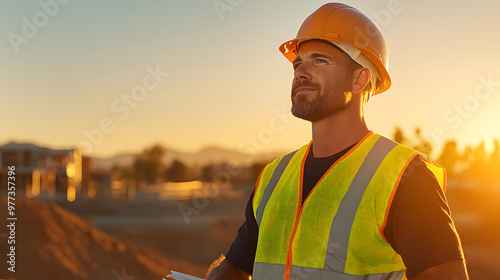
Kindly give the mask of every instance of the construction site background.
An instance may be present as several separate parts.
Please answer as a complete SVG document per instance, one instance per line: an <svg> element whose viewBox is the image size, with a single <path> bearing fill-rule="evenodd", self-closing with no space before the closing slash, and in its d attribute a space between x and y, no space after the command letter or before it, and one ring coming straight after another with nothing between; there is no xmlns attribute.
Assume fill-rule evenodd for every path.
<svg viewBox="0 0 500 280"><path fill-rule="evenodd" d="M171 269L203 277L211 262L227 251L244 219L244 210L255 180L263 163L253 163L239 169L227 162L200 169L196 176L186 171L192 167L183 167L178 161L161 174L169 174L170 178L182 175L184 180L156 181L136 184L137 188L123 188L127 183L127 172L121 172L121 185L111 187L109 195L99 194L67 200L68 178L57 179L57 169L53 169L59 186L53 195L41 193L34 196L25 196L26 189L19 186L16 195L16 272L7 271L8 233L6 227L0 231L0 279L160 279L168 274ZM448 171L448 183L447 196L455 223L461 238L471 279L500 279L500 226L498 222L500 190L500 146L498 140L494 141L492 150L486 151L484 142L476 146L461 147L456 141L450 140L445 143L440 153L430 158L444 165ZM421 137L418 129L413 137L406 137L401 130L397 130L393 138L432 155L432 145ZM7 207L6 186L2 180L0 221L6 221ZM55 157L62 167L61 153L71 153L75 158L75 151L58 151ZM10 158L21 158L10 153ZM122 167L114 170L127 170Z"/></svg>

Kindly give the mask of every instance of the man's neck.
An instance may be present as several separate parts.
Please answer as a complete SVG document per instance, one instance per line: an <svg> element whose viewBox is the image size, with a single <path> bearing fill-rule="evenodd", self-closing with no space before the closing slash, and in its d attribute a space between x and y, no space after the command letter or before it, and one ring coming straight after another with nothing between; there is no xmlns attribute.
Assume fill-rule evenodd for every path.
<svg viewBox="0 0 500 280"><path fill-rule="evenodd" d="M363 115L358 118L352 118L352 114L339 114L317 122L312 123L313 153L314 157L325 157L330 156L339 152L351 145L361 140L369 131Z"/></svg>

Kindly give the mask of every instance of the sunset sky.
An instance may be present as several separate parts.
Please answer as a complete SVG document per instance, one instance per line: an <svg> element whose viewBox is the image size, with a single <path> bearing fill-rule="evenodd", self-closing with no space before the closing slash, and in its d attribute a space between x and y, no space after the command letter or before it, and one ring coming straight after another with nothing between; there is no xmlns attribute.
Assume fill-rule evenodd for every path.
<svg viewBox="0 0 500 280"><path fill-rule="evenodd" d="M107 157L126 152L137 152L155 143L186 152L194 152L207 146L220 146L244 152L296 149L311 140L310 123L292 118L290 111L290 87L293 73L291 65L278 50L279 45L295 36L303 20L326 1L209 0L205 1L58 0L22 1L0 0L0 33L4 37L0 42L0 88L2 99L0 103L0 146L11 141L26 142L57 149L78 147L90 156ZM397 124L411 135L416 126L421 126L423 134L438 148L444 139L455 138L462 144L476 144L485 139L489 148L494 137L500 137L500 1L355 0L343 2L361 10L379 26L388 44L393 86L386 92L371 99L368 104L367 117L369 128L379 133L391 136Z"/></svg>

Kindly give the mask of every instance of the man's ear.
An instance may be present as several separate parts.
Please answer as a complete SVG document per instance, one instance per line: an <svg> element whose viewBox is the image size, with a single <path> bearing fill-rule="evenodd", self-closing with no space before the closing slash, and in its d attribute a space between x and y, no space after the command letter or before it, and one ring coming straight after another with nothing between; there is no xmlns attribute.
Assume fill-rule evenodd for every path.
<svg viewBox="0 0 500 280"><path fill-rule="evenodd" d="M358 93L363 91L366 87L370 81L371 77L371 74L368 68L361 68L359 69L358 69L353 72L352 93Z"/></svg>

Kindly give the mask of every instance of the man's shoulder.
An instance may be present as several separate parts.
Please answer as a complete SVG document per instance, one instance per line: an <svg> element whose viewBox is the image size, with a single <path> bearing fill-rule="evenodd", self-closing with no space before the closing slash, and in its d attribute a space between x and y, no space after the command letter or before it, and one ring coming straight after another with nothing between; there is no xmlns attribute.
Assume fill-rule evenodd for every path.
<svg viewBox="0 0 500 280"><path fill-rule="evenodd" d="M419 185L425 183L435 182L441 185L440 180L437 173L433 171L431 167L435 167L444 169L444 168L435 164L431 161L427 160L427 158L421 155L418 155L410 161L401 179L401 181L407 180L416 184L414 185Z"/></svg>

